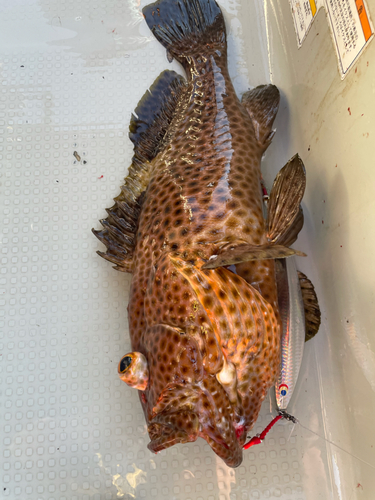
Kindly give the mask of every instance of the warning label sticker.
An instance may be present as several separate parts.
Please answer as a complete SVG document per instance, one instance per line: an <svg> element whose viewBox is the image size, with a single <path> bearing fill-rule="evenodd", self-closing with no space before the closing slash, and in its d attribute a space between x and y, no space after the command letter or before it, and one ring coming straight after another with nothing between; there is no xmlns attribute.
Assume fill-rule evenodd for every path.
<svg viewBox="0 0 375 500"><path fill-rule="evenodd" d="M364 0L289 0L291 7L297 38L298 47L300 48L320 8L324 6L326 10L333 39L336 50L341 77L345 77L350 68L368 43L373 38L374 32L367 7Z"/></svg>
<svg viewBox="0 0 375 500"><path fill-rule="evenodd" d="M344 77L347 72L373 35L373 31L365 5L363 0L326 0L328 16L332 31L342 77Z"/></svg>
<svg viewBox="0 0 375 500"><path fill-rule="evenodd" d="M317 5L315 0L290 0L292 12L297 38L299 48L307 34L316 14L317 10Z"/></svg>

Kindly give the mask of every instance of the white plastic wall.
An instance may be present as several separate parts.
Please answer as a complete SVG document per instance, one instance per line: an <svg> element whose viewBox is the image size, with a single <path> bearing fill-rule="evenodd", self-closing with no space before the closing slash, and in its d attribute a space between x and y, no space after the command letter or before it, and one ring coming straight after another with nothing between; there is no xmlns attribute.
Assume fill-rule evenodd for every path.
<svg viewBox="0 0 375 500"><path fill-rule="evenodd" d="M320 11L300 51L297 47L290 7L286 0L221 0L229 32L230 72L239 95L252 86L271 81L281 89L282 98L275 139L264 160L264 176L268 185L287 160L298 151L305 163L308 181L304 203L305 225L296 246L309 255L297 263L315 284L323 314L320 334L306 346L301 375L290 409L301 424L278 422L263 444L249 449L241 466L235 470L227 468L201 439L193 444L174 447L155 456L146 449L148 437L137 395L117 378L117 362L130 347L126 311L130 277L115 271L94 253L101 247L91 233L118 191L133 152L126 133L131 112L149 85L169 65L162 47L151 36L139 13L146 0L0 0L0 228L1 250L0 289L0 498L11 500L98 500L123 499L223 500L272 499L295 500L370 500L375 498L375 438L373 425L375 412L374 252L374 137L375 47L372 42L343 82L338 72L336 57L324 10ZM267 400L253 433L261 431L272 420ZM369 12L375 17L375 0L368 0Z"/></svg>

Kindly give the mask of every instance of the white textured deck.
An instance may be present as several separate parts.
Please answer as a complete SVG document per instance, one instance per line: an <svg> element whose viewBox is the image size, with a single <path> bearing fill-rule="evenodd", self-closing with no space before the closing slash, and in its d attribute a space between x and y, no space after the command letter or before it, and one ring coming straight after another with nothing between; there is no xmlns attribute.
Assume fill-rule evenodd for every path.
<svg viewBox="0 0 375 500"><path fill-rule="evenodd" d="M306 223L297 246L309 255L299 266L315 283L322 309L322 328L318 337L306 345L302 371L291 409L303 426L280 422L262 445L247 450L243 464L236 471L227 468L202 439L193 444L176 446L155 456L146 449L148 438L137 394L117 378L117 362L129 348L126 310L130 277L115 271L94 253L101 246L90 232L117 194L133 153L126 133L131 111L158 74L169 66L163 49L152 37L139 14L138 0L0 0L0 233L1 247L0 290L0 498L11 500L109 500L113 499L208 500L282 499L287 500L372 500L375 487L374 416L375 412L374 253L374 112L375 50L372 44L346 79L341 82L325 16L322 10L301 50L297 51L293 23L288 4L280 1L221 0L229 31L230 72L239 93L252 86L272 80L283 92L276 139L265 157L265 178L270 185L277 171L297 151L306 164L308 182L304 205ZM271 420L267 400L254 432L260 432ZM375 17L375 0L368 0L370 9ZM325 443L323 436L340 447ZM76 150L82 161L72 156Z"/></svg>

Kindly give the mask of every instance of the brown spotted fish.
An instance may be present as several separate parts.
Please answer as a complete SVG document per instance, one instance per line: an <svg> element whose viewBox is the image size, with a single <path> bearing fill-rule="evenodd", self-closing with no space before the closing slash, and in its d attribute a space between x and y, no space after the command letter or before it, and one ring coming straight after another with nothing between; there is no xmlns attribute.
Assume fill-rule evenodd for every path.
<svg viewBox="0 0 375 500"><path fill-rule="evenodd" d="M124 356L119 365L120 378L138 390L150 437L149 449L156 453L175 444L204 438L228 466L235 467L241 463L243 446L248 431L253 427L267 390L276 383L280 364L280 321L274 261L299 253L290 248L303 224L300 206L303 191L299 188L305 174L301 160L295 156L280 175L283 181L271 193L268 221L264 219L261 185L260 161L273 136L272 126L279 106L279 92L274 85L264 85L244 94L240 103L228 74L225 24L220 8L214 0L160 0L142 9L146 22L157 39L167 49L168 55L181 63L186 73L186 79L172 71L164 71L141 99L130 122L130 138L134 144L134 157L120 194L102 222L103 230L93 232L107 247L106 253L99 253L119 270L133 273L128 310L130 332L133 352ZM278 188L286 185L286 194Z"/></svg>

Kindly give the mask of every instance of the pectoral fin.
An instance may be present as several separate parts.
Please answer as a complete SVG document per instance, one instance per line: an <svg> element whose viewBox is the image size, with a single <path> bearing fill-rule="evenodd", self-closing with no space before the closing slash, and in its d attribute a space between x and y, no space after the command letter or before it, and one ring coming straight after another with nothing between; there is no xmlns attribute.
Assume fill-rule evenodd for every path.
<svg viewBox="0 0 375 500"><path fill-rule="evenodd" d="M271 85L261 85L243 94L242 99L242 103L248 112L252 120L256 137L259 144L264 150L269 146L274 135L274 131L272 130L272 126L279 108L280 94L276 86L269 84Z"/></svg>
<svg viewBox="0 0 375 500"><path fill-rule="evenodd" d="M280 259L289 257L293 255L306 256L306 254L288 247L296 240L304 221L302 209L300 205L304 192L306 183L305 169L299 156L295 155L281 170L275 180L270 195L268 211L268 234L269 244L260 246L245 244L231 247L224 250L217 255L211 257L209 261L201 269L213 269L255 260Z"/></svg>
<svg viewBox="0 0 375 500"><path fill-rule="evenodd" d="M268 210L268 238L272 243L288 245L296 239L299 231L302 227L303 223L303 216L300 204L305 190L306 182L306 172L302 161L297 153L280 171L274 182L270 195Z"/></svg>
<svg viewBox="0 0 375 500"><path fill-rule="evenodd" d="M298 271L304 306L305 315L306 331L306 335L305 340L307 341L314 337L317 333L319 329L321 322L321 314L316 293L314 287L309 279L302 272Z"/></svg>
<svg viewBox="0 0 375 500"><path fill-rule="evenodd" d="M232 247L215 256L211 257L209 261L202 266L202 269L214 269L219 267L223 267L248 261L256 260L277 259L290 257L291 255L306 256L303 252L282 246L283 245L266 245L262 246L246 245L241 245L236 247Z"/></svg>
<svg viewBox="0 0 375 500"><path fill-rule="evenodd" d="M289 247L297 240L298 235L302 228L304 223L304 216L303 211L301 205L299 211L293 222L289 227L284 234L283 234L278 238L277 243L284 246Z"/></svg>

